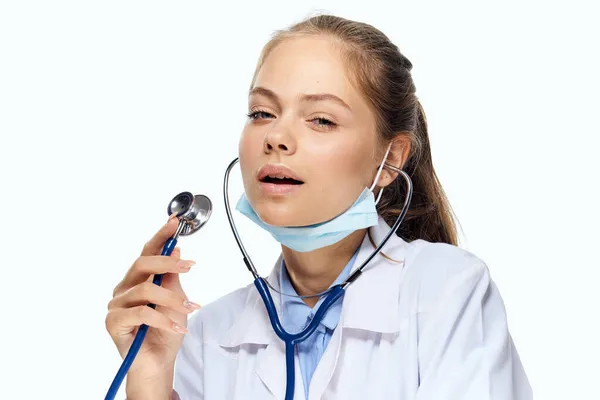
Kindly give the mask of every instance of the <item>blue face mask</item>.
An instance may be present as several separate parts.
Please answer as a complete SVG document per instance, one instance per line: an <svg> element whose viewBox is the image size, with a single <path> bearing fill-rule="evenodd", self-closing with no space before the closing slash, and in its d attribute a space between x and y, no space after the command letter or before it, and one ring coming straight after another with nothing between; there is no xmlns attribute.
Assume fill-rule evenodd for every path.
<svg viewBox="0 0 600 400"><path fill-rule="evenodd" d="M373 189L377 181L391 147L391 143L378 170L371 188L365 188L354 203L345 212L330 220L322 223L307 226L295 227L283 227L270 225L263 222L253 209L244 193L236 204L236 209L269 233L281 244L299 252L307 252L333 244L341 240L356 230L378 225L378 217L376 206L383 191L382 187L376 202L374 198Z"/></svg>

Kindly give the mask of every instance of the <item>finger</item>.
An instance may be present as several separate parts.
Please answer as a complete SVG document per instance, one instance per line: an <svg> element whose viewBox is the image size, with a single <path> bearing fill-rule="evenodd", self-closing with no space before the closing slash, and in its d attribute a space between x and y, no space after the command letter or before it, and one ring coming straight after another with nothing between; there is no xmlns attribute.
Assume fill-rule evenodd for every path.
<svg viewBox="0 0 600 400"><path fill-rule="evenodd" d="M169 273L163 274L162 286L168 288L177 292L183 292L183 289L181 285L179 274ZM176 247L172 252L171 256L179 260L181 255L181 251L180 247Z"/></svg>
<svg viewBox="0 0 600 400"><path fill-rule="evenodd" d="M177 274L168 273L163 275L162 285L161 286L173 291L177 293L184 293L184 291L182 287L180 279L180 275L178 274Z"/></svg>
<svg viewBox="0 0 600 400"><path fill-rule="evenodd" d="M141 253L142 256L160 255L165 244L167 240L173 236L176 232L179 221L177 218L173 217L176 214L172 214L166 224L161 227L154 235L144 246Z"/></svg>
<svg viewBox="0 0 600 400"><path fill-rule="evenodd" d="M179 325L162 313L148 306L143 305L138 307L113 309L107 315L105 320L106 328L110 335L115 338L129 334L139 326L143 324L156 328L171 332L176 332L181 334L188 333L187 328Z"/></svg>
<svg viewBox="0 0 600 400"><path fill-rule="evenodd" d="M182 287L179 274L169 273L164 273L162 279L162 281L160 286L168 289L173 291L177 293L184 293L183 287ZM146 281L146 282L153 283L154 281L154 275L150 275Z"/></svg>
<svg viewBox="0 0 600 400"><path fill-rule="evenodd" d="M175 247L172 252L170 256L171 257L176 258L174 259L179 259L181 256L181 251L180 247Z"/></svg>
<svg viewBox="0 0 600 400"><path fill-rule="evenodd" d="M200 308L200 305L188 300L184 292L176 292L149 282L144 282L128 290L122 294L112 299L108 305L108 310L119 308L130 308L142 305L146 305L150 303L169 308L184 314L188 314Z"/></svg>
<svg viewBox="0 0 600 400"><path fill-rule="evenodd" d="M180 259L181 255L181 248L179 247L175 247L170 256L178 260ZM179 281L178 274L166 273L165 273L163 277L163 282L162 286L166 288L166 283L169 279L168 278L169 276L173 276L177 277L177 281ZM154 277L153 275L149 275L146 281L152 282Z"/></svg>
<svg viewBox="0 0 600 400"><path fill-rule="evenodd" d="M121 293L149 279L152 275L170 273L182 273L189 272L191 266L196 263L191 260L183 260L172 257L160 256L140 256L132 265L121 282L116 286L113 292L113 297L119 293Z"/></svg>

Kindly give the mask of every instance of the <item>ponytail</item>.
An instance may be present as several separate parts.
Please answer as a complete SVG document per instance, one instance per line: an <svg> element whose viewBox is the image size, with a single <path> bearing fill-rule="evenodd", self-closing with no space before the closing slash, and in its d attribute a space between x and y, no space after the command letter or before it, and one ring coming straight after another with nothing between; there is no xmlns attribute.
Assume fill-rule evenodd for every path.
<svg viewBox="0 0 600 400"><path fill-rule="evenodd" d="M428 131L426 116L421 103L417 100L417 118L415 138L418 143L415 149L411 149L411 153L402 169L410 176L413 184L413 192L409 208L396 233L399 237L408 242L418 239L422 239L432 242L442 242L458 246L458 237L452 209L433 166ZM386 187L378 207L378 212L391 227L401 211L407 195L407 186L405 180L399 176L396 180Z"/></svg>

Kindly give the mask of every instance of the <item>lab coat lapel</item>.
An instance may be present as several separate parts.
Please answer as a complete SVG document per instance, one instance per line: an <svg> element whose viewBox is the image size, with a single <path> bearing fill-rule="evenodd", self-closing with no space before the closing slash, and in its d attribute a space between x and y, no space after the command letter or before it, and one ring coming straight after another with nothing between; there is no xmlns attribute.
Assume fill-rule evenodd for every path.
<svg viewBox="0 0 600 400"><path fill-rule="evenodd" d="M284 400L287 382L286 362L285 355L285 344L274 332L271 326L264 304L255 289L253 290L261 307L259 312L268 319L261 324L269 330L270 341L264 352L261 353L257 362L256 372L261 380L277 400ZM304 387L302 381L302 375L298 361L295 357L294 364L295 376L294 399L305 399ZM279 274L282 263L282 255L280 255L276 262L275 266L268 278L269 283L278 290L280 290ZM280 296L272 292L273 298L279 317L281 318L281 309Z"/></svg>
<svg viewBox="0 0 600 400"><path fill-rule="evenodd" d="M338 323L339 329L335 329L329 343L324 352L316 367L310 382L309 389L309 396L308 400L317 400L321 398L327 387L334 373L341 348L343 329L341 329L341 319Z"/></svg>
<svg viewBox="0 0 600 400"><path fill-rule="evenodd" d="M274 396L277 399L283 399L285 390L286 375L285 366L285 349L284 344L280 339L267 345L265 351L260 354L258 359L256 372L260 379Z"/></svg>
<svg viewBox="0 0 600 400"><path fill-rule="evenodd" d="M401 277L404 272L405 246L406 242L394 233L382 249L365 267L361 275L348 287L344 296L342 311L342 327L347 328L362 329L382 333L394 333L400 330L399 294ZM352 271L358 268L375 249L366 234L354 264ZM373 241L377 247L391 228L379 215L379 224L371 228ZM391 261L383 257L382 253L395 261Z"/></svg>
<svg viewBox="0 0 600 400"><path fill-rule="evenodd" d="M284 400L287 382L285 351L285 345L283 341L278 339L269 344L264 352L259 356L256 373L265 385L273 395L275 399ZM294 368L295 376L294 399L305 399L304 386L302 380L302 375L297 358L295 356Z"/></svg>
<svg viewBox="0 0 600 400"><path fill-rule="evenodd" d="M267 345L263 352L259 352L255 372L268 389L273 395L275 399L284 399L286 387L286 377L285 344L273 331L265 306L255 287L250 287L245 306L239 318L219 343L222 347L233 347L248 343ZM273 269L266 279L278 291L280 287L279 278L279 271L281 267L282 255L280 255L277 260ZM301 373L296 359L295 366L295 398L301 399L305 397ZM280 297L271 292L276 310L281 318L280 305Z"/></svg>
<svg viewBox="0 0 600 400"><path fill-rule="evenodd" d="M398 304L400 276L403 272L405 242L394 233L381 251L389 257L400 262L389 261L379 253L365 267L361 276L347 288L342 305L342 311L339 322L323 355L316 368L310 383L309 394L309 400L316 400L321 399L333 377L343 342L344 333L345 329L363 329L381 333L396 332L400 331L400 318ZM353 265L352 271L357 269L375 249L366 234ZM391 227L379 216L378 225L371 228L371 233L376 247L381 242Z"/></svg>
<svg viewBox="0 0 600 400"><path fill-rule="evenodd" d="M253 284L249 288L244 308L234 324L219 342L219 345L225 347L235 347L247 343L267 345L274 341L279 339L273 330L271 326L267 311L261 298ZM265 279L276 288L279 288L278 277L279 266L282 256L280 256L275 267L269 276ZM273 296L275 307L279 313L280 305L278 296Z"/></svg>

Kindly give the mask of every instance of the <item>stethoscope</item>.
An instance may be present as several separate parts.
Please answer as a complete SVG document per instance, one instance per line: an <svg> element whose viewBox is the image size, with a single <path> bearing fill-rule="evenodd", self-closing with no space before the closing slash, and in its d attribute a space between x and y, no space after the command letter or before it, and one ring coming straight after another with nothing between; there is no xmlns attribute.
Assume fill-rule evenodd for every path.
<svg viewBox="0 0 600 400"><path fill-rule="evenodd" d="M203 195L193 195L189 192L182 192L173 198L169 204L167 210L169 216L175 213L179 221L175 234L166 241L161 253L162 256L170 256L178 241L179 236L187 236L196 232L207 222L210 217L212 209L212 204L209 198ZM118 392L119 388L126 376L128 371L141 347L149 326L143 323L138 330L130 348L107 393L104 400L114 400ZM159 286L162 284L163 274L156 274L153 279L153 283ZM151 308L155 309L156 304L148 304Z"/></svg>
<svg viewBox="0 0 600 400"><path fill-rule="evenodd" d="M413 185L409 175L402 170L387 163L383 165L402 176L407 182L407 195L402 209L394 224L378 246L349 276L345 281L317 294L300 296L283 293L274 288L268 281L259 275L241 240L233 219L231 211L228 191L230 171L240 158L235 158L226 169L223 187L223 195L226 213L230 226L243 257L243 262L254 277L254 284L265 305L274 332L285 344L286 374L286 385L285 400L292 400L295 386L294 356L295 352L295 345L307 339L315 330L329 309L345 292L346 288L358 278L369 261L376 256L399 227L407 211L412 197ZM175 234L164 245L161 255L169 256L175 247L179 236L187 236L196 232L204 225L211 215L212 204L209 198L203 195L193 195L189 192L183 192L172 198L167 210L169 215L176 213L179 220L179 224ZM284 329L278 316L274 301L270 293L269 288L278 293L288 296L304 298L321 296L327 294L310 323L302 331L295 333L289 333ZM113 400L144 340L148 327L144 323L139 329L129 350L104 400ZM160 286L162 282L162 274L157 274L153 279L153 283ZM155 308L155 304L149 304L150 307Z"/></svg>

